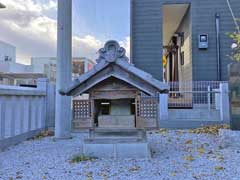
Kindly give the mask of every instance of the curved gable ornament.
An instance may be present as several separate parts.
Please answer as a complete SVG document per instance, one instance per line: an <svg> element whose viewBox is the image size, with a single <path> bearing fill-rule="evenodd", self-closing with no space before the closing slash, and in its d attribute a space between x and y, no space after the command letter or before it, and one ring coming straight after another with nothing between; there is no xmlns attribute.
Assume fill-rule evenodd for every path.
<svg viewBox="0 0 240 180"><path fill-rule="evenodd" d="M124 60L129 61L129 60L126 55L126 50L122 47L120 47L119 43L117 41L111 40L112 41L108 41L104 46L104 48L102 48L98 51L99 55L99 57L96 61L98 62L96 63L100 63L101 61L114 62L118 59L120 59Z"/></svg>

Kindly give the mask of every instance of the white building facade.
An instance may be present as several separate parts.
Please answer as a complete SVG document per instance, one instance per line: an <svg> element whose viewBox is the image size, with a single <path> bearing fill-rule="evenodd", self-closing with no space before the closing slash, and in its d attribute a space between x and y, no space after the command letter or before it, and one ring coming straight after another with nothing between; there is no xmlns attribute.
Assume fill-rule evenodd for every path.
<svg viewBox="0 0 240 180"><path fill-rule="evenodd" d="M8 43L1 41L0 42L0 60L1 64L3 62L16 62L16 47Z"/></svg>
<svg viewBox="0 0 240 180"><path fill-rule="evenodd" d="M55 84L56 80L56 71L57 57L31 57L31 65L27 65L21 64L16 62L16 47L6 42L0 41L0 84L13 85L20 85L29 84L31 85L36 84L36 79L38 78L47 77L51 83ZM95 63L95 62L87 58L83 57L72 57L73 71L73 75L72 73L73 78L78 76L92 69Z"/></svg>
<svg viewBox="0 0 240 180"><path fill-rule="evenodd" d="M23 73L30 73L31 71L31 66L18 63L16 63L16 47L6 42L0 41L0 74L1 72L0 80L0 84L15 85L13 84L17 85L24 81L16 78L16 74ZM27 82L26 81L24 82L28 83L30 82Z"/></svg>
<svg viewBox="0 0 240 180"><path fill-rule="evenodd" d="M56 65L57 61L56 57L32 57L31 60L32 73L45 73L48 78L50 82L55 83L56 81ZM72 58L73 70L73 77L75 77L84 73L90 70L91 70L95 63L95 62L87 58L83 57L74 57Z"/></svg>

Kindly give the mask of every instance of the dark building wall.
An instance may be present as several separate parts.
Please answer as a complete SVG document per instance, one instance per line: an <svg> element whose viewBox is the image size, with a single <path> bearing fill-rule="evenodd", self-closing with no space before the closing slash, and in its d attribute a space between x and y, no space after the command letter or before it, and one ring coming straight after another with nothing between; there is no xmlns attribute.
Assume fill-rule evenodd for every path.
<svg viewBox="0 0 240 180"><path fill-rule="evenodd" d="M162 80L162 4L187 3L191 3L191 19L192 39L192 80L217 80L217 55L216 38L215 17L215 13L220 13L220 30L221 52L221 58L222 80L227 80L227 65L231 62L227 55L231 53L231 41L226 34L227 32L231 32L235 30L235 26L228 8L226 0L132 0L131 29L132 56L131 57L133 63L138 67L150 73L158 79ZM209 34L209 48L206 50L198 50L198 34ZM235 14L240 17L240 0L230 0Z"/></svg>
<svg viewBox="0 0 240 180"><path fill-rule="evenodd" d="M161 2L158 0L132 0L132 9L131 16L132 20L131 31L131 44L132 50L131 58L133 63L139 68L143 70L152 74L156 78L161 80L163 75L162 64L162 19Z"/></svg>
<svg viewBox="0 0 240 180"><path fill-rule="evenodd" d="M216 37L215 18L215 14L219 12L220 18L220 29L221 63L221 72L222 76L221 80L227 80L227 65L231 62L229 57L227 57L231 52L231 41L226 34L228 32L232 32L235 28L234 23L229 10L227 4L226 0L213 0L215 1L207 0L202 0L200 1L194 1L192 8L192 23L193 45L193 74L194 80L217 80L217 56ZM198 35L201 33L207 33L209 36L209 46L208 50L198 50ZM239 11L240 7L240 0L230 0L233 9L236 14L240 17Z"/></svg>

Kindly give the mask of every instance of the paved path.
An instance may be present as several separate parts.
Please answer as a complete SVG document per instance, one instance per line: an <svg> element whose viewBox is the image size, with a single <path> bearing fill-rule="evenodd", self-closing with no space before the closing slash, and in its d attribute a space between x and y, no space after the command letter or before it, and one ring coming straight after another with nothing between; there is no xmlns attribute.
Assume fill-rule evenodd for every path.
<svg viewBox="0 0 240 180"><path fill-rule="evenodd" d="M83 139L84 134L75 134L73 139L69 140L55 141L50 137L38 140L27 141L0 153L0 180L6 180L18 179L29 180L41 180L45 179L52 180L89 180L93 179L100 180L105 180L109 179L116 180L149 180L147 179L156 180L158 179L163 180L194 180L198 179L203 180L240 180L240 151L229 149L222 149L219 145L218 136L203 134L192 134L187 131L161 131L160 133L153 132L149 134L148 138L154 154L152 160L118 160L120 161L98 159L93 161L83 162L77 164L73 164L69 162L72 156L82 152L81 140Z"/></svg>

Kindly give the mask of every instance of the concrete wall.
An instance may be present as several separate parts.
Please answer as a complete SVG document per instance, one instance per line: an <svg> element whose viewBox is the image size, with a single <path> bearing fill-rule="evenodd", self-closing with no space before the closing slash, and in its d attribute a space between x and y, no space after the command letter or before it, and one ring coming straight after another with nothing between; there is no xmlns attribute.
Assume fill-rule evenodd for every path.
<svg viewBox="0 0 240 180"><path fill-rule="evenodd" d="M227 32L231 32L235 30L235 26L228 8L226 0L217 0L217 2L212 0L145 0L132 0L131 3L132 10L131 15L131 33L132 37L131 42L132 51L131 58L133 63L138 67L152 74L157 78L161 80L162 78L162 5L172 3L191 3L191 8L192 48L192 67L193 79L194 81L201 80L217 80L217 58L215 24L215 13L219 13L221 18L220 23L221 58L222 78L221 80L227 80L227 66L230 62L230 60L227 56L231 51L231 41L226 34ZM209 46L208 50L198 50L198 35L205 33L209 34ZM232 7L237 17L240 17L240 5L239 0L231 0Z"/></svg>

